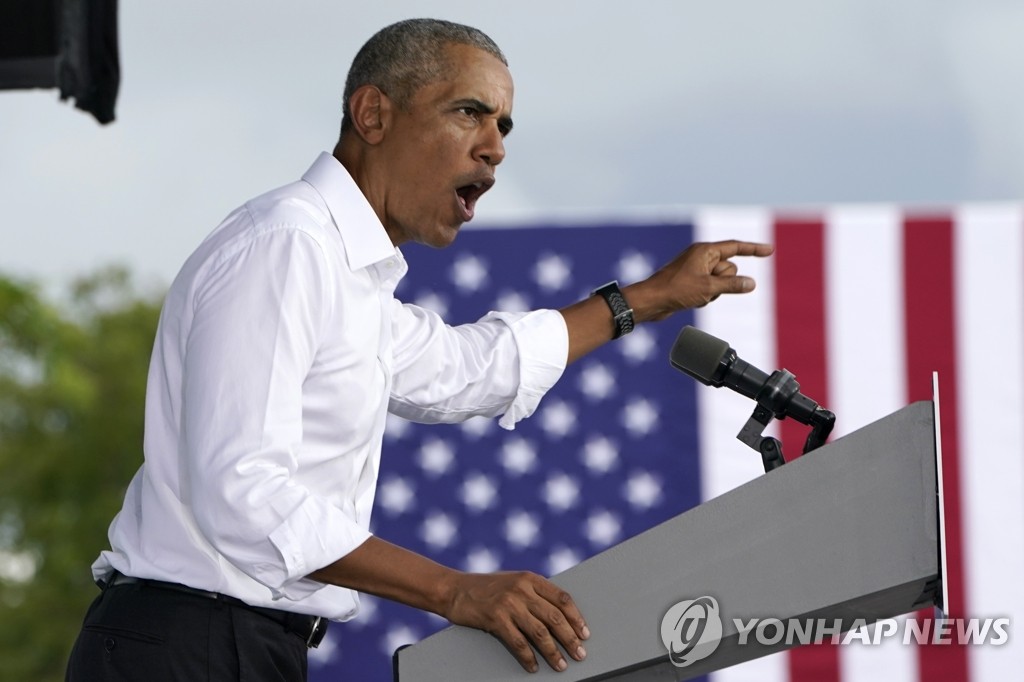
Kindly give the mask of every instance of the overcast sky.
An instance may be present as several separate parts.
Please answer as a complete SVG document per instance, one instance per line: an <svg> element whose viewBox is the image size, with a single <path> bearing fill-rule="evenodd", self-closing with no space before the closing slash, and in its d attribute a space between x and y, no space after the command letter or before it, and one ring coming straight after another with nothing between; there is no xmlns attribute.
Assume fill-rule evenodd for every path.
<svg viewBox="0 0 1024 682"><path fill-rule="evenodd" d="M168 283L190 251L232 208L255 194L295 179L336 139L344 77L357 48L377 29L398 19L429 15L475 25L491 35L507 54L515 81L514 129L495 189L482 200L475 222L484 224L546 215L623 214L642 207L748 203L787 207L843 202L889 202L943 206L962 201L1018 201L1024 198L1024 3L1019 0L847 0L559 2L396 1L361 4L322 0L278 2L176 0L168 3L121 3L120 38L123 77L116 122L105 127L57 98L56 90L0 92L0 271L54 282L115 262L127 264L147 282Z"/></svg>

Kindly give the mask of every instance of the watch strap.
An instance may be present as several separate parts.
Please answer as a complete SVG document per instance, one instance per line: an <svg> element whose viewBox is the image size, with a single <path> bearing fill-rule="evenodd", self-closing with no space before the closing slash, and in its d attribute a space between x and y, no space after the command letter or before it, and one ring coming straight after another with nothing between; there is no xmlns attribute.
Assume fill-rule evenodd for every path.
<svg viewBox="0 0 1024 682"><path fill-rule="evenodd" d="M633 331L635 324L633 312L626 301L618 285L617 279L593 290L593 295L599 295L604 299L611 310L615 327L615 332L613 338L618 338Z"/></svg>

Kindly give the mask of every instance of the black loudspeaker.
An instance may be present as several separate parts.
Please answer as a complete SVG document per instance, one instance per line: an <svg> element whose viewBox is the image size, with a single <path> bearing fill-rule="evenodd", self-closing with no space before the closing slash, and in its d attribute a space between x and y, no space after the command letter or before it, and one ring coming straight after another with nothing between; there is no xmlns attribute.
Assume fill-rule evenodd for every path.
<svg viewBox="0 0 1024 682"><path fill-rule="evenodd" d="M117 25L117 0L0 0L0 89L59 88L61 100L74 99L76 107L90 113L102 124L114 121L114 111L120 78Z"/></svg>

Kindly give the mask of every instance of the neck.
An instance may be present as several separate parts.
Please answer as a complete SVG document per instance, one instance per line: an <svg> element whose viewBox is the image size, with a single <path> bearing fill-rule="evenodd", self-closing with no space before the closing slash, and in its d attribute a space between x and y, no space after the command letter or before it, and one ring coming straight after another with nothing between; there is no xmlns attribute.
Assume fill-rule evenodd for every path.
<svg viewBox="0 0 1024 682"><path fill-rule="evenodd" d="M331 154L342 164L353 179L381 222L395 246L399 245L393 228L386 219L385 202L385 174L374 172L375 165L369 157L367 145L361 144L354 134L343 134Z"/></svg>

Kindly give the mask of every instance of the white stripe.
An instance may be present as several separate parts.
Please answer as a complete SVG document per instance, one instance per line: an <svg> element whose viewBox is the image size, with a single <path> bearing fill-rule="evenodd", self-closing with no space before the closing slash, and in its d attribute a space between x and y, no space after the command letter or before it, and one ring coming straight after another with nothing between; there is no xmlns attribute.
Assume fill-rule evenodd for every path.
<svg viewBox="0 0 1024 682"><path fill-rule="evenodd" d="M737 434L753 411L754 403L726 389L715 389L698 384L698 406L701 462L702 498L711 499L765 473L758 454L735 439ZM766 371L772 371L775 354L775 336L772 259L740 258L736 260L741 273L752 276L757 280L757 289L748 295L724 296L696 312L696 326L728 342L744 360ZM770 242L773 234L771 214L761 208L709 208L696 215L696 241L715 241L733 238L758 242ZM714 682L780 682L788 679L786 654L779 654L758 659L712 674Z"/></svg>
<svg viewBox="0 0 1024 682"><path fill-rule="evenodd" d="M1024 666L1024 639L1020 630L1024 625L1024 407L1024 210L1019 206L964 206L958 213L955 245L957 337L959 394L962 519L967 587L965 598L969 616L984 617L1009 616L1016 619L1009 643L1002 646L971 646L969 652L972 680L1018 679Z"/></svg>
<svg viewBox="0 0 1024 682"><path fill-rule="evenodd" d="M764 473L758 454L735 438L753 410L754 402L727 389L715 389L698 384L698 410L700 421L702 490L704 499L713 498ZM730 344L742 359L769 372L775 356L775 329L773 297L772 259L737 258L740 273L755 277L757 289L749 294L723 297L696 312L696 326ZM708 209L697 216L696 241L715 241L734 238L748 241L769 242L772 234L771 216L762 209Z"/></svg>
<svg viewBox="0 0 1024 682"><path fill-rule="evenodd" d="M838 208L826 215L825 274L830 403L829 407L837 416L833 439L845 435L902 408L906 403L903 308L902 223L900 213L893 207Z"/></svg>
<svg viewBox="0 0 1024 682"><path fill-rule="evenodd" d="M839 438L904 407L906 403L906 369L903 313L902 218L897 208L886 206L835 207L826 215L825 272L829 397L819 397L837 416L833 438ZM917 656L913 647L902 645L898 638L875 639L879 644L848 644L838 648L842 682L873 682L884 679L899 682L911 682L917 679Z"/></svg>

